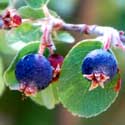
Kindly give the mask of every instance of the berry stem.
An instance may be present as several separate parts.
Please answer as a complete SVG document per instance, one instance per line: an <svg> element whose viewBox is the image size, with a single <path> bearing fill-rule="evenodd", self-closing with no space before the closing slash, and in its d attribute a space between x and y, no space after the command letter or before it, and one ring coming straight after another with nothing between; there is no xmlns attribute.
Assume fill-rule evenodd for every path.
<svg viewBox="0 0 125 125"><path fill-rule="evenodd" d="M57 19L56 19L50 14L49 9L48 10L46 3L43 7L42 5L42 8L46 18L44 19L46 20L42 20L41 23L42 24L41 27L43 34L41 38L41 43L40 44L38 53L43 55L44 52L46 48L48 48L50 52L50 54L53 54L55 49L56 49L55 45L52 39L52 32L56 25L54 25L60 23L58 22L59 23L55 23L55 20L57 22Z"/></svg>
<svg viewBox="0 0 125 125"><path fill-rule="evenodd" d="M40 44L38 53L42 55L43 55L44 52L46 48L48 48L50 52L50 54L53 54L55 49L56 49L54 43L52 39L52 36L53 24L54 23L50 22L46 25L45 25L44 29L42 26L43 34L41 38L41 43Z"/></svg>

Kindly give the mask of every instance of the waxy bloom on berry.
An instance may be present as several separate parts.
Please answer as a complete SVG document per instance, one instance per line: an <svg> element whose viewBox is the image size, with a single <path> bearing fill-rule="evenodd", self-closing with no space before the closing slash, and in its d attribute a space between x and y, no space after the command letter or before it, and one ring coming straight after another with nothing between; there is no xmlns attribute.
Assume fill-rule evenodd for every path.
<svg viewBox="0 0 125 125"><path fill-rule="evenodd" d="M52 79L52 69L50 63L46 58L46 57L43 56L38 54L29 54L25 56L18 61L16 65L15 73L16 77L19 82L20 86L19 90L23 92L27 96L34 94L39 90L41 90L47 87L51 81Z"/></svg>

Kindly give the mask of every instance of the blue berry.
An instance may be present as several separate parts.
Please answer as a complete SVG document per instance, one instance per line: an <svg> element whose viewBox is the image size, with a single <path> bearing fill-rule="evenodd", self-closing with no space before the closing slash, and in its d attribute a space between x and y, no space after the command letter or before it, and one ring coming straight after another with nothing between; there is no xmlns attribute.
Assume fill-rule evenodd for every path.
<svg viewBox="0 0 125 125"><path fill-rule="evenodd" d="M20 84L20 89L27 95L29 95L36 92L38 90L40 90L46 88L48 86L52 79L52 69L50 63L44 56L37 54L31 54L27 55L22 58L17 62L15 72L16 77ZM34 89L35 87L35 91Z"/></svg>
<svg viewBox="0 0 125 125"><path fill-rule="evenodd" d="M109 52L105 50L101 49L98 49L94 50L87 54L87 56L83 59L82 68L82 72L83 76L92 81L92 84L90 90L91 90L99 86L101 86L103 89L104 85L103 84L106 80L111 79L114 77L117 72L118 66L117 67L117 62L114 56Z"/></svg>

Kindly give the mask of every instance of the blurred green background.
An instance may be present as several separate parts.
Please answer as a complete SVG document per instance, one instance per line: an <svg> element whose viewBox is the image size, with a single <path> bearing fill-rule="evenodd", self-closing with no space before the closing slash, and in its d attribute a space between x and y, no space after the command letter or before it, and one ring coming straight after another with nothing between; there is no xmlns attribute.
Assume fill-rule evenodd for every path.
<svg viewBox="0 0 125 125"><path fill-rule="evenodd" d="M22 100L22 96L19 92L11 91L7 88L5 89L3 94L0 98L0 125L119 125L125 125L125 86L124 84L125 80L125 53L118 49L113 49L116 54L119 64L120 70L121 68L122 80L122 88L120 92L119 96L115 102L107 111L96 117L88 119L75 117L60 105L56 107L56 108L52 110L48 110L45 108L36 104L31 100L30 99ZM77 23L96 24L106 26L111 26L120 30L125 30L125 1L123 0L104 0L106 1L98 0L60 0L62 1L56 0L51 0L49 5L49 9L50 8L54 10L66 21L72 23ZM11 56L6 54L7 50L7 49L4 44L0 44L1 45L0 50L0 56L2 56L3 57L5 61L3 63L5 67L6 68L13 56L14 55ZM64 55L65 55L73 45L57 44L57 50ZM76 38L76 42L83 39L87 38L89 37L84 35L84 36L77 33L72 32L72 33ZM16 0L18 1L14 4L17 8L22 5L24 4L24 2L20 0ZM1 53L2 49L5 49L6 51L5 53ZM0 6L5 6L4 4ZM5 48L2 47L4 46Z"/></svg>

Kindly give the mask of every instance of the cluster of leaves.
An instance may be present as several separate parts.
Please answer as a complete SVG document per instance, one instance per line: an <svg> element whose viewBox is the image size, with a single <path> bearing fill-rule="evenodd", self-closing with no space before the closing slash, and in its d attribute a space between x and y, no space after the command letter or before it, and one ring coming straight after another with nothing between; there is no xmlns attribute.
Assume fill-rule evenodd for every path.
<svg viewBox="0 0 125 125"><path fill-rule="evenodd" d="M59 79L56 83L50 84L46 89L39 92L34 96L30 97L33 101L50 109L54 108L56 104L60 102L71 112L74 114L85 117L90 117L95 116L106 110L115 100L119 92L114 91L114 87L115 87L120 76L117 74L107 85L106 83L105 89L98 88L91 92L87 91L91 83L82 77L81 70L81 65L82 61L86 54L95 49L102 48L102 44L100 41L92 40L88 40L86 41L82 41L75 45L70 51L64 59L64 63L62 67L61 75ZM0 92L1 94L4 88L3 82L5 82L8 87L13 90L18 86L18 82L15 77L15 66L18 61L25 55L32 53L37 53L40 41L40 38L42 34L39 26L35 26L31 23L24 23L19 27L8 31L2 30L0 32L0 69ZM17 8L17 10L22 17L22 18L26 18L34 20L40 18L44 18L45 16L41 8L42 5L47 3L47 0L23 0L19 2L21 0L2 0L0 4L6 3L6 6L10 5ZM59 42L74 43L74 38L67 32L61 31L53 35L53 39L55 42ZM2 66L3 68L2 60L4 61L3 57L7 57L11 57L15 56L11 63L7 69L4 74L4 81L2 76L3 72ZM54 16L58 16L55 12L51 11ZM1 10L5 9L0 6ZM18 1L20 5L17 6Z"/></svg>

